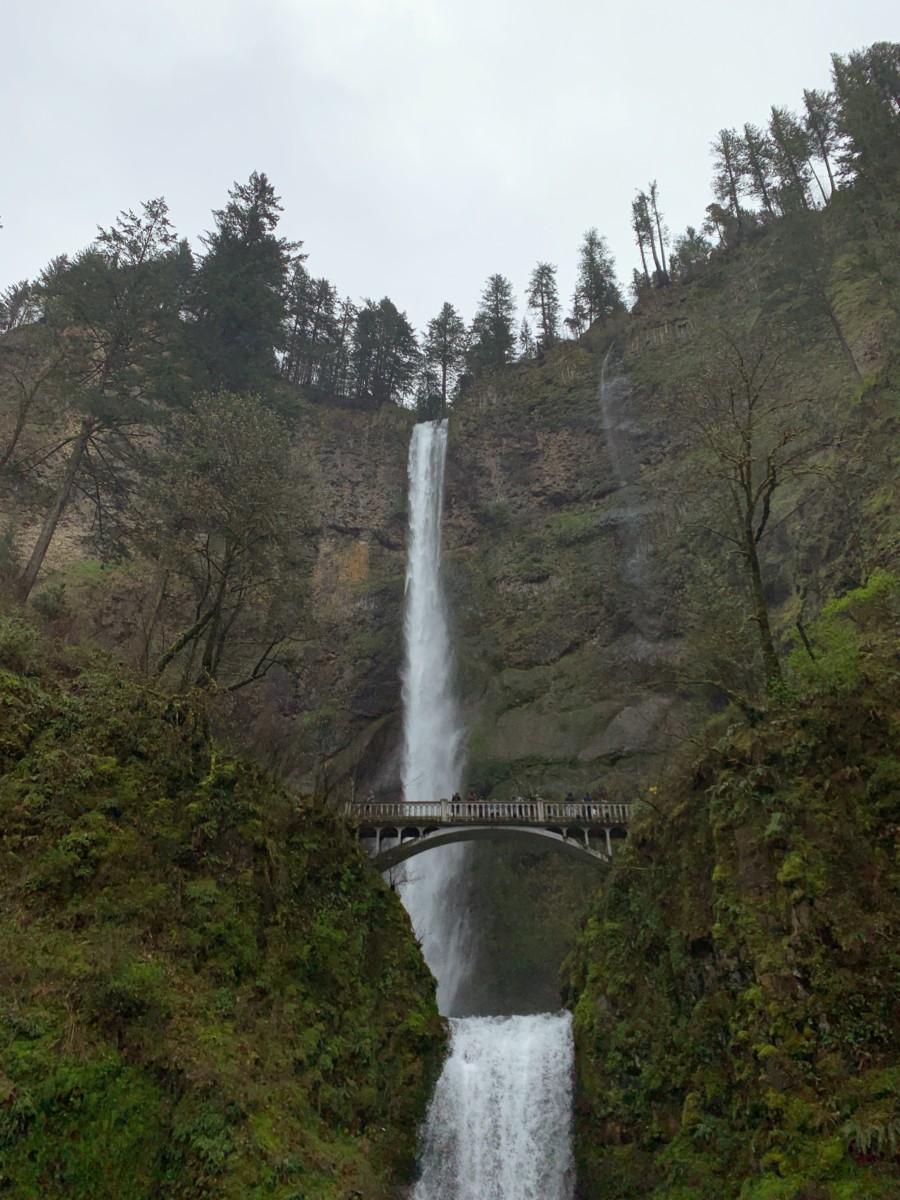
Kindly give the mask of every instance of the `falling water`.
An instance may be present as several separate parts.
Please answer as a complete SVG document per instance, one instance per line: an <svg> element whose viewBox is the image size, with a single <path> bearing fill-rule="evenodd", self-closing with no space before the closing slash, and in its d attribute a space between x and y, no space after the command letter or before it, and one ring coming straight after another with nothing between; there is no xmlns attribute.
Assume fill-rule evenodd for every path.
<svg viewBox="0 0 900 1200"><path fill-rule="evenodd" d="M620 486L625 487L632 481L633 471L627 461L627 454L620 435L621 416L618 411L620 399L627 398L630 389L627 379L623 374L612 369L610 361L613 352L611 348L606 354L602 363L598 397L608 453L610 461Z"/></svg>
<svg viewBox="0 0 900 1200"><path fill-rule="evenodd" d="M452 1050L430 1106L422 1154L422 1174L414 1192L414 1200L570 1200L573 1191L571 1139L572 1081L571 1073L572 1051L571 1017L567 1014L542 1014L535 1016L472 1018L452 1021Z"/></svg>
<svg viewBox="0 0 900 1200"><path fill-rule="evenodd" d="M648 586L650 565L648 544L642 528L643 497L637 481L638 469L623 429L627 424L627 412L622 412L632 391L626 375L616 367L611 348L605 355L601 370L598 398L608 456L619 485L618 511L623 543L626 549L625 579L631 586L633 617L640 592ZM635 623L639 626L643 623L638 618Z"/></svg>
<svg viewBox="0 0 900 1200"><path fill-rule="evenodd" d="M441 525L447 434L447 420L416 424L409 449L409 536L404 627L405 657L403 676L404 742L402 782L404 801L429 801L449 797L460 788L462 732L454 690L454 666L441 579ZM465 904L458 887L464 864L464 848L453 845L430 850L425 868L411 867L401 893L422 944L425 958L438 981L438 1001L443 1013L452 1012L455 992L465 966Z"/></svg>
<svg viewBox="0 0 900 1200"><path fill-rule="evenodd" d="M415 1200L570 1200L572 1193L571 1135L572 1041L569 1015L526 1016L452 1019L452 1049L433 1098L424 1135L421 1176L414 1193ZM447 421L416 424L409 451L409 540L405 610L403 794L406 802L447 797L460 788L462 731L453 685L453 658L441 581L441 526ZM424 956L438 982L438 1002L443 1014L453 1014L456 994L467 967L467 945L464 847L453 845L429 850L400 891L423 946Z"/></svg>

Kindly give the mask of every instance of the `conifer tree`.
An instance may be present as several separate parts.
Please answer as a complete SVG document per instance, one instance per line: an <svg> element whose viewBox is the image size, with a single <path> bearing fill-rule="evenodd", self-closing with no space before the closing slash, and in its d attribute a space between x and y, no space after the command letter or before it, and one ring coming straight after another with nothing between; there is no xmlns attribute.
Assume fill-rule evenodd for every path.
<svg viewBox="0 0 900 1200"><path fill-rule="evenodd" d="M647 266L646 252L649 248L654 264L652 283L659 287L666 286L669 282L665 253L665 245L668 235L658 204L657 184L654 180L649 186L649 193L640 190L632 203L632 226L640 252L644 275L648 284L652 281Z"/></svg>
<svg viewBox="0 0 900 1200"><path fill-rule="evenodd" d="M714 157L714 168L713 189L716 200L722 207L721 211L728 214L738 237L743 235L743 213L741 205L741 197L745 184L741 140L735 129L722 129L711 146Z"/></svg>
<svg viewBox="0 0 900 1200"><path fill-rule="evenodd" d="M96 525L102 539L110 495L119 502L134 473L134 456L139 448L136 436L161 418L163 404L180 396L179 364L176 354L183 282L190 270L190 256L185 242L178 241L169 221L164 199L145 202L141 213L123 212L111 229L101 230L94 244L71 261L57 259L40 279L39 290L44 319L61 353L55 370L60 395L68 406L74 432L65 444L66 453L39 535L17 586L21 600L30 594L61 517L75 491L80 489L95 506Z"/></svg>
<svg viewBox="0 0 900 1200"><path fill-rule="evenodd" d="M674 247L670 259L670 270L673 277L680 281L686 281L694 277L696 273L707 261L712 249L711 245L707 238L693 226L688 226L684 234L675 239Z"/></svg>
<svg viewBox="0 0 900 1200"><path fill-rule="evenodd" d="M808 134L796 116L783 106L772 106L769 127L772 144L772 162L778 182L779 203L784 211L811 208L810 191L811 170L809 162L810 144Z"/></svg>
<svg viewBox="0 0 900 1200"><path fill-rule="evenodd" d="M515 327L516 309L511 282L501 274L493 274L487 279L470 331L467 361L470 372L476 377L485 373L500 369L513 361L516 342Z"/></svg>
<svg viewBox="0 0 900 1200"><path fill-rule="evenodd" d="M546 262L538 262L530 277L527 296L529 308L535 313L537 324L538 344L543 351L549 349L558 340L560 305L556 280L556 267Z"/></svg>
<svg viewBox="0 0 900 1200"><path fill-rule="evenodd" d="M367 299L358 313L352 339L351 362L355 395L359 398L368 398L376 407L388 401L398 402L412 390L420 360L420 354L415 332L405 313L399 311L389 298L385 297L377 303Z"/></svg>
<svg viewBox="0 0 900 1200"><path fill-rule="evenodd" d="M214 211L215 228L201 239L206 249L196 275L192 300L194 320L190 328L190 345L199 367L199 382L206 387L224 387L236 393L265 387L276 375L276 352L282 348L285 328L287 286L292 263L296 259L300 243L291 243L275 234L282 206L265 174L252 173L247 184L235 184L225 209Z"/></svg>
<svg viewBox="0 0 900 1200"><path fill-rule="evenodd" d="M428 323L423 349L425 367L433 371L437 380L441 415L446 415L449 400L464 364L467 344L466 330L464 322L452 304L445 302L439 314Z"/></svg>
<svg viewBox="0 0 900 1200"><path fill-rule="evenodd" d="M773 172L774 150L771 140L766 132L747 122L744 126L742 157L750 194L761 203L766 214L771 217L776 215L776 199L777 187Z"/></svg>
<svg viewBox="0 0 900 1200"><path fill-rule="evenodd" d="M313 279L306 270L301 260L294 261L286 296L287 317L281 366L281 374L292 382L300 385L321 387L326 376L327 366L334 352L338 333L338 292L325 278Z"/></svg>
<svg viewBox="0 0 900 1200"><path fill-rule="evenodd" d="M572 304L572 312L566 323L569 328L578 333L602 317L620 311L624 306L615 275L614 261L604 238L599 235L597 229L593 227L585 232L579 252L578 269Z"/></svg>
<svg viewBox="0 0 900 1200"><path fill-rule="evenodd" d="M804 125L813 145L826 170L831 193L835 192L836 186L831 161L838 148L839 142L837 131L837 110L833 94L825 91L805 89L803 93L805 110Z"/></svg>
<svg viewBox="0 0 900 1200"><path fill-rule="evenodd" d="M838 130L847 143L840 159L842 176L859 179L870 192L878 194L890 204L896 200L898 177L900 173L900 44L893 42L879 42L862 51L852 53L845 58L835 54L832 59L834 87L838 109L837 120Z"/></svg>

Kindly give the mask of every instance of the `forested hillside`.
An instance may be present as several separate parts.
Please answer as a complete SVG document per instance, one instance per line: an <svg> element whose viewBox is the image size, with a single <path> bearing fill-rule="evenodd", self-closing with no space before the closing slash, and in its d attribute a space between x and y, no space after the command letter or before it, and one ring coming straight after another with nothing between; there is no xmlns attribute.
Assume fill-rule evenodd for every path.
<svg viewBox="0 0 900 1200"><path fill-rule="evenodd" d="M0 636L3 723L0 727L0 1025L0 1194L25 1198L294 1197L383 1196L412 1169L417 1126L441 1062L444 1032L434 1001L434 985L417 949L405 912L325 805L292 797L277 779L227 754L210 741L201 704L167 698L95 650L63 650L15 620L1 619Z"/></svg>
<svg viewBox="0 0 900 1200"><path fill-rule="evenodd" d="M417 1121L444 1042L429 982L405 916L350 843L335 808L363 792L398 795L408 441L414 421L449 415L443 559L467 739L467 786L491 798L588 792L638 804L634 833L603 880L531 854L481 847L468 859L475 938L471 1011L552 1006L559 963L577 1027L579 1195L666 1200L840 1200L897 1195L896 980L898 405L900 398L900 47L882 43L834 60L832 92L804 91L802 115L775 106L768 127L721 130L713 142L713 197L703 220L671 240L656 180L635 194L630 309L602 234L590 227L578 252L578 285L566 312L549 262L534 267L522 321L509 278L489 274L471 322L449 301L419 335L392 299L354 303L308 273L302 248L279 236L279 198L265 173L236 184L195 250L172 227L162 198L125 212L87 248L6 289L0 304L0 846L5 890L0 1014L11 1034L0 1064L0 1194L94 1196L96 1131L113 1139L108 1196L376 1196L409 1170Z"/></svg>

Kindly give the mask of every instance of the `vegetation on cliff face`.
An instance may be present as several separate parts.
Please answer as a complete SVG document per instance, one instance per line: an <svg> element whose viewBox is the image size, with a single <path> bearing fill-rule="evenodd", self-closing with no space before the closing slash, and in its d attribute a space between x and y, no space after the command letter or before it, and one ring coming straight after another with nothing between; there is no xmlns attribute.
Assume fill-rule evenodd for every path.
<svg viewBox="0 0 900 1200"><path fill-rule="evenodd" d="M396 895L386 889L335 818L315 802L299 800L257 767L229 756L209 741L201 707L160 696L96 653L55 648L14 619L0 620L0 1106L0 1193L27 1200L117 1200L387 1196L394 1181L411 1171L417 1127L442 1057L444 1034L431 980Z"/></svg>
<svg viewBox="0 0 900 1200"><path fill-rule="evenodd" d="M900 587L896 578L878 573L867 586L831 604L810 635L813 660L802 647L792 658L782 699L756 718L709 732L706 746L650 789L628 840L592 907L566 971L576 1019L580 1196L668 1200L881 1200L900 1195L900 994L898 833L900 829L900 660Z"/></svg>

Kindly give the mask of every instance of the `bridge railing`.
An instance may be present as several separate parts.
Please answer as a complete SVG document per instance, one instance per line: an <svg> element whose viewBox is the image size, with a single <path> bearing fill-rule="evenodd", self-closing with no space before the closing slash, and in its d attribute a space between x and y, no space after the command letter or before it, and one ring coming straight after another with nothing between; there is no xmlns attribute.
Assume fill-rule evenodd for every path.
<svg viewBox="0 0 900 1200"><path fill-rule="evenodd" d="M431 823L442 824L484 823L546 825L574 823L585 825L624 825L628 823L631 805L624 803L607 803L561 802L523 799L508 802L443 800L420 802L352 802L346 805L345 812L352 821L375 824L396 823L427 824Z"/></svg>

